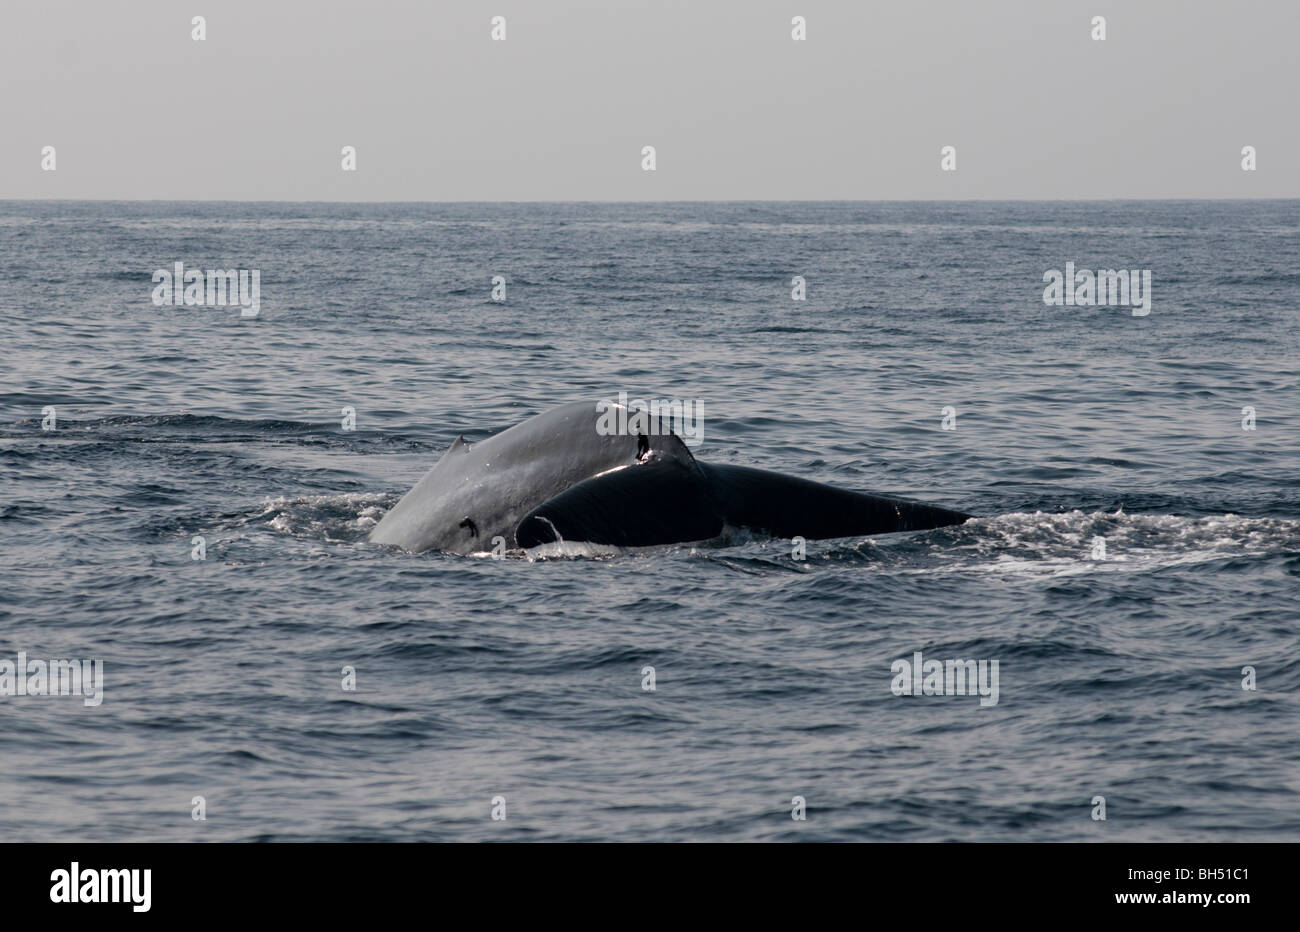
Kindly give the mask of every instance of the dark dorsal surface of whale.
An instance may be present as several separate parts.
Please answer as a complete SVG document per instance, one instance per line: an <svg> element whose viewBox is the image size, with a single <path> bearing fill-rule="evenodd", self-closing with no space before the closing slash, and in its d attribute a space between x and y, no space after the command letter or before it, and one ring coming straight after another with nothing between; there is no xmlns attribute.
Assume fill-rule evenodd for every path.
<svg viewBox="0 0 1300 932"><path fill-rule="evenodd" d="M650 425L659 432L632 435L600 432L601 411L593 402L575 402L549 410L472 446L459 437L434 467L381 519L369 540L417 552L435 549L462 554L490 551L503 539L507 548L529 548L561 542L628 547L705 542L719 537L730 528L789 538L822 539L930 529L963 523L971 516L953 510L847 490L756 468L700 463L665 423Z"/></svg>

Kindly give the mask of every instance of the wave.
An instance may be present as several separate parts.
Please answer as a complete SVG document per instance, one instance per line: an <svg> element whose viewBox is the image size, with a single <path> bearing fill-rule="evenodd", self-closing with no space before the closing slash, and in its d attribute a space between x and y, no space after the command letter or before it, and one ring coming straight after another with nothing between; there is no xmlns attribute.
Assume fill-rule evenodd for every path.
<svg viewBox="0 0 1300 932"><path fill-rule="evenodd" d="M908 573L961 572L1018 578L1067 577L1099 572L1148 572L1165 568L1300 552L1300 520L1228 514L1202 517L1077 510L1059 513L1017 512L974 519L960 526L871 537L807 542L805 560L793 560L788 540L757 535L746 529L728 528L717 540L652 547L627 548L576 541L562 541L507 552L507 558L524 560L672 558L704 559L741 573L808 571L823 567L855 565L879 571ZM336 542L362 541L397 498L394 494L349 493L269 500L253 513L241 516L231 527L259 524L291 537ZM488 560L493 554L485 550L470 557Z"/></svg>
<svg viewBox="0 0 1300 932"><path fill-rule="evenodd" d="M87 439L145 443L154 442L285 442L303 445L320 444L347 446L376 443L406 451L418 452L439 447L400 434L361 429L344 432L335 413L321 410L319 422L279 418L259 419L187 414L143 415L113 415L97 417L75 417L86 404L63 405L56 399L43 402L56 408L58 418L56 431L42 431L42 417L25 418L0 429L0 438L17 439L39 437L46 440Z"/></svg>
<svg viewBox="0 0 1300 932"><path fill-rule="evenodd" d="M1211 284L1218 285L1246 285L1269 284L1282 284L1295 285L1300 284L1300 272L1288 272L1277 270L1273 270L1255 275L1233 274L1215 278Z"/></svg>

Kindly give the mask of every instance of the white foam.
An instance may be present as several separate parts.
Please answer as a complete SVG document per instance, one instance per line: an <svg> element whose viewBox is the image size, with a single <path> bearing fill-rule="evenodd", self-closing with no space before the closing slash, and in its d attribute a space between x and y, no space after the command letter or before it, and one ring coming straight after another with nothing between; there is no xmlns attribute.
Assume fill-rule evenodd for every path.
<svg viewBox="0 0 1300 932"><path fill-rule="evenodd" d="M1198 564L1239 556L1264 555L1300 546L1300 521L1274 518L1248 518L1230 514L1197 518L1155 514L1130 515L1118 512L1013 513L987 518L976 518L962 526L957 543L943 546L945 556L953 558L942 566L943 572L964 571L1011 577L1061 577L1103 572L1132 572ZM1092 559L1092 544L1096 537L1105 539L1105 558ZM934 572L934 565L914 572Z"/></svg>

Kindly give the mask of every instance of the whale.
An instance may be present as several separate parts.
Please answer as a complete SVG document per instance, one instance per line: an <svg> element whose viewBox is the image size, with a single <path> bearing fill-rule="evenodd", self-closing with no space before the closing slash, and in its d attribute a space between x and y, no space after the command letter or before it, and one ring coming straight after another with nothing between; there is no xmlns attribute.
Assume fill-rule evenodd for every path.
<svg viewBox="0 0 1300 932"><path fill-rule="evenodd" d="M531 550L553 544L581 544L621 549L724 541L739 530L760 536L817 540L925 530L965 523L972 515L934 505L854 491L753 467L699 462L666 419L623 419L639 429L609 432L608 402L575 401L538 414L480 442L467 443L462 435L372 529L369 542L416 553L434 550L463 555L504 550Z"/></svg>

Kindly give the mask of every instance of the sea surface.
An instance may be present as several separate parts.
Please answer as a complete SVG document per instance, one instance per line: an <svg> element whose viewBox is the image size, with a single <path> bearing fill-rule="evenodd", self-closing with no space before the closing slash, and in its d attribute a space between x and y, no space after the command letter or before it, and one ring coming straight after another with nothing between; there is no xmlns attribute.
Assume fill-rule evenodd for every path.
<svg viewBox="0 0 1300 932"><path fill-rule="evenodd" d="M391 204L0 202L0 658L100 659L104 700L90 707L78 696L0 696L0 836L7 840L1300 841L1300 201L1032 203ZM700 460L758 466L859 490L909 497L977 514L968 525L913 534L810 542L800 562L788 541L743 538L715 547L666 547L600 558L497 559L397 552L367 543L367 532L460 433L472 443L566 400L614 398L621 390L638 399L699 399L706 417ZM236 307L155 305L153 274L175 264L260 271L261 315L245 319ZM1152 270L1152 312L1044 304L1044 272L1077 268ZM973 695L895 696L892 665L919 652L926 658L999 661L998 703ZM807 300L791 300L793 276L805 277ZM492 301L493 276L506 279L505 301Z"/></svg>

